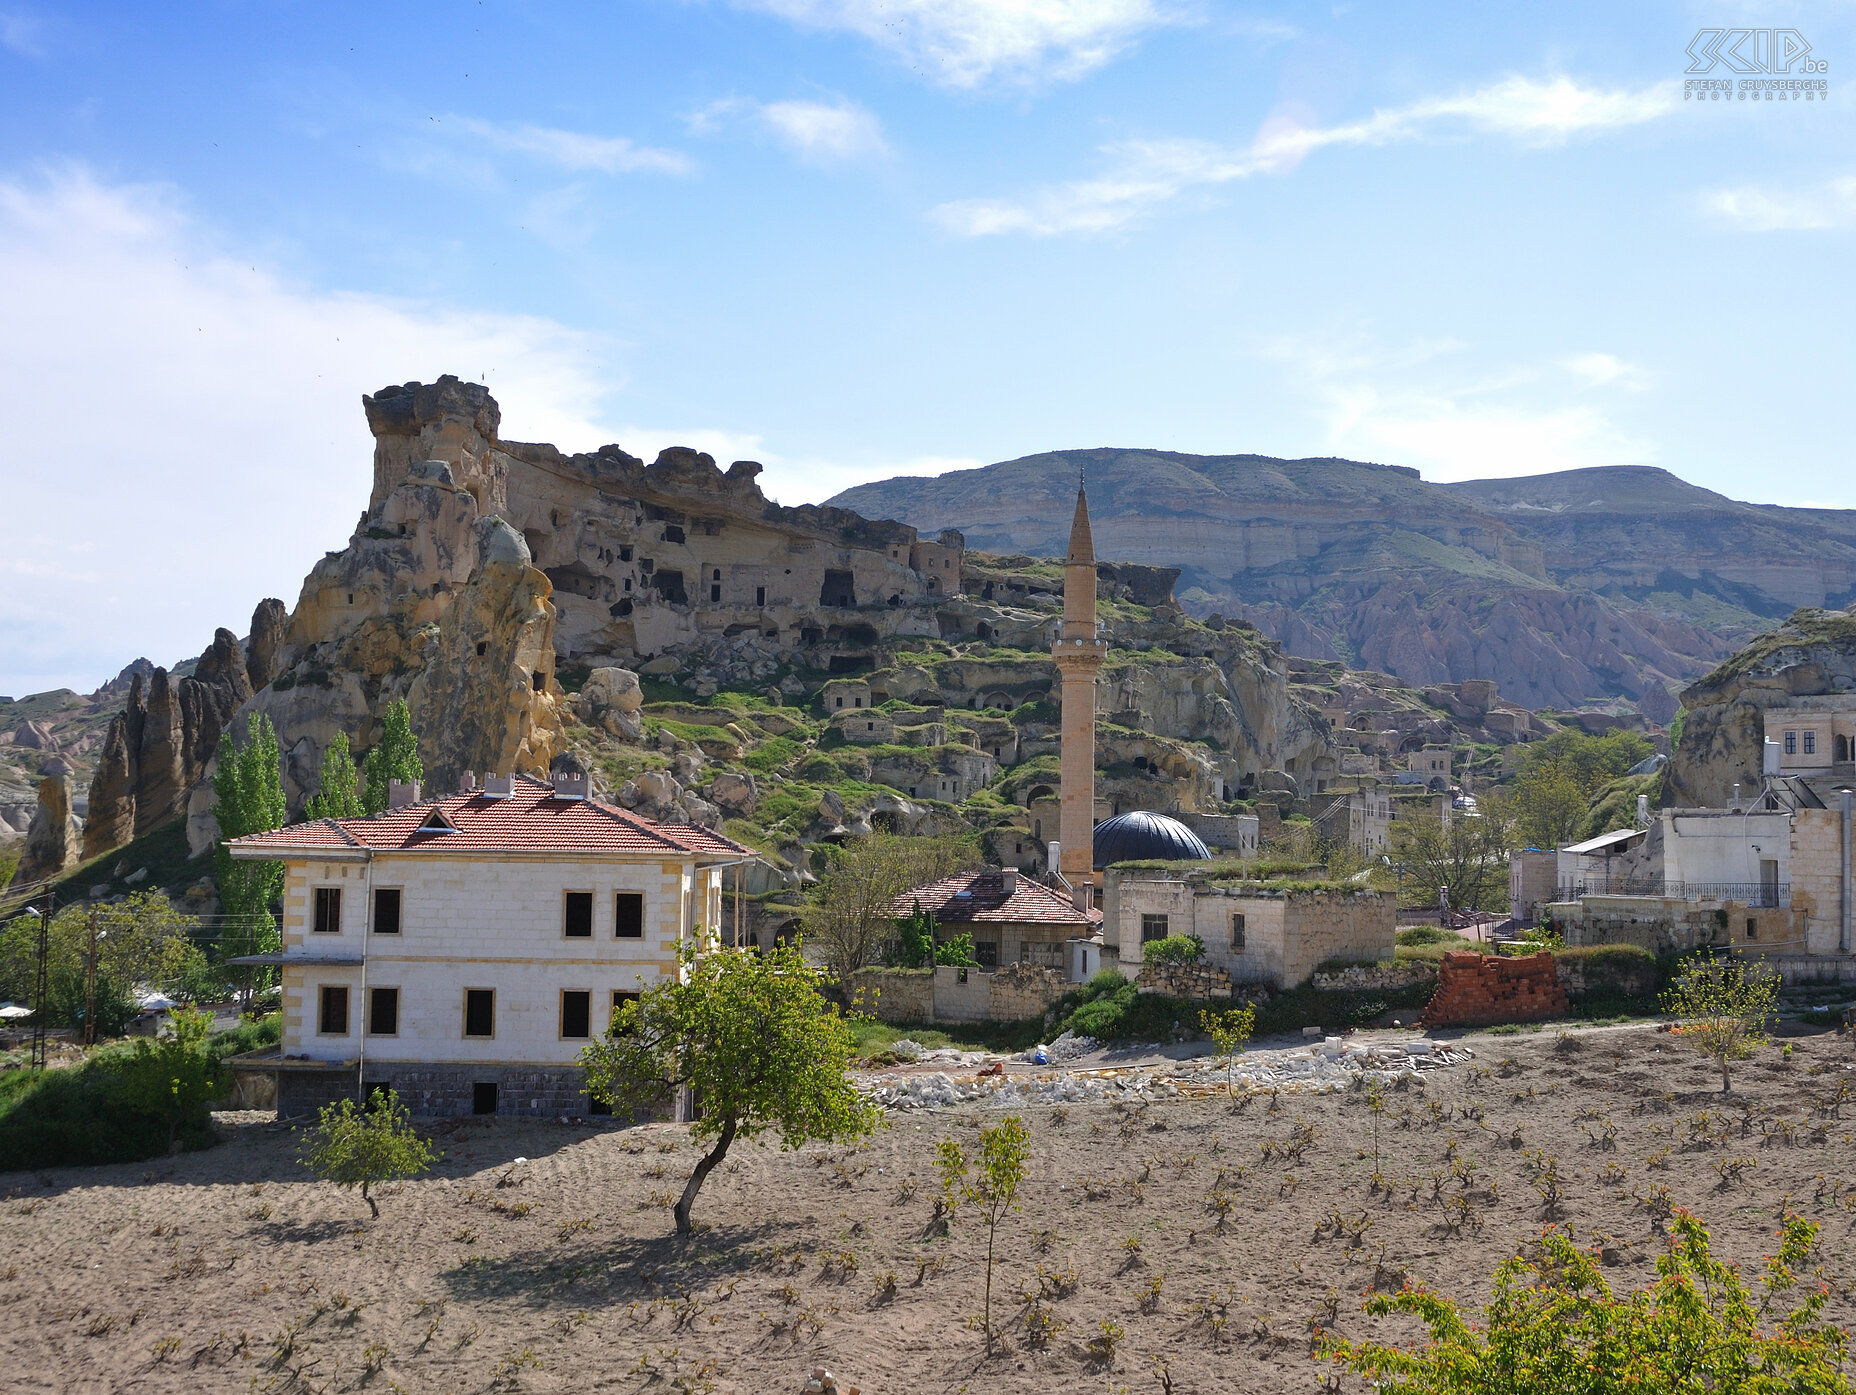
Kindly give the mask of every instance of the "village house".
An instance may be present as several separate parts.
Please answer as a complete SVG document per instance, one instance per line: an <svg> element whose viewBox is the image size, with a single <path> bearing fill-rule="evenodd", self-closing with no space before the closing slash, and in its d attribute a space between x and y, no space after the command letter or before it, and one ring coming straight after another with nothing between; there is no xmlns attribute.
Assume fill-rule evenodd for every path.
<svg viewBox="0 0 1856 1395"><path fill-rule="evenodd" d="M449 797L420 801L417 786L395 786L394 808L374 818L313 821L234 840L228 846L235 859L280 861L285 867L281 952L232 961L277 968L283 986L283 1038L277 1050L239 1059L237 1069L274 1076L279 1115L294 1114L379 1086L394 1088L415 1115L598 1113L585 1093L578 1053L604 1030L616 1005L677 974L679 948L722 925L723 868L752 859L752 851L695 824L659 824L590 797L586 775L566 770L549 783L520 776L493 777Z"/></svg>
<svg viewBox="0 0 1856 1395"><path fill-rule="evenodd" d="M1144 943L1177 935L1195 936L1204 944L1203 966L1224 971L1233 983L1287 988L1306 983L1318 966L1326 962L1373 963L1393 958L1397 917L1393 896L1375 891L1214 878L1207 868L1184 866L1158 868L1108 866L1104 875L1104 955L1131 976L1139 971Z"/></svg>
<svg viewBox="0 0 1856 1395"><path fill-rule="evenodd" d="M1071 897L1012 868L952 877L914 889L896 903L894 910L899 917L913 914L917 906L932 915L943 934L972 933L975 959L983 970L1023 963L1066 972L1072 955L1067 946L1072 940L1089 940L1099 933L1104 913L1094 908L1080 909Z"/></svg>

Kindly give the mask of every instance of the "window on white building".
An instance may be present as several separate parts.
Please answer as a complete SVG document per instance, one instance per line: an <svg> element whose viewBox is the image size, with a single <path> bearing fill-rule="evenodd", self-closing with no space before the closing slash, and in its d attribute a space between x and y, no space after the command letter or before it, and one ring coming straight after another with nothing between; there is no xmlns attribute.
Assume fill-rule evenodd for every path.
<svg viewBox="0 0 1856 1395"><path fill-rule="evenodd" d="M642 892L617 892L615 899L615 938L643 938L643 910L644 898Z"/></svg>
<svg viewBox="0 0 1856 1395"><path fill-rule="evenodd" d="M585 891L566 891L564 895L564 936L571 938L590 938L592 934L592 893Z"/></svg>
<svg viewBox="0 0 1856 1395"><path fill-rule="evenodd" d="M1816 754L1815 732L1807 731L1803 735L1803 749L1805 754Z"/></svg>
<svg viewBox="0 0 1856 1395"><path fill-rule="evenodd" d="M464 1036L468 1038L489 1038L494 1036L495 992L491 989L465 989L464 1014Z"/></svg>
<svg viewBox="0 0 1856 1395"><path fill-rule="evenodd" d="M400 889L377 888L374 893L373 931L377 934L399 934L401 926L402 893Z"/></svg>
<svg viewBox="0 0 1856 1395"><path fill-rule="evenodd" d="M1784 753L1789 756L1797 753L1797 733L1793 731L1788 731L1784 733L1783 741Z"/></svg>
<svg viewBox="0 0 1856 1395"><path fill-rule="evenodd" d="M563 990L561 994L560 1013L560 1036L564 1039L585 1039L589 1037L591 1024L590 1013L591 993L585 990Z"/></svg>
<svg viewBox="0 0 1856 1395"><path fill-rule="evenodd" d="M369 989L368 1034L376 1036L396 1036L398 1031L399 988L376 987Z"/></svg>
<svg viewBox="0 0 1856 1395"><path fill-rule="evenodd" d="M349 991L346 986L325 985L320 988L319 1001L318 1032L324 1035L346 1035L348 1030L348 1013Z"/></svg>
<svg viewBox="0 0 1856 1395"><path fill-rule="evenodd" d="M1234 950L1244 951L1246 942L1246 913L1231 913L1231 945Z"/></svg>
<svg viewBox="0 0 1856 1395"><path fill-rule="evenodd" d="M341 928L341 889L337 887L316 887L313 901L313 930L317 933L338 933Z"/></svg>
<svg viewBox="0 0 1856 1395"><path fill-rule="evenodd" d="M1141 917L1141 937L1143 943L1169 937L1169 915L1165 913L1143 913Z"/></svg>

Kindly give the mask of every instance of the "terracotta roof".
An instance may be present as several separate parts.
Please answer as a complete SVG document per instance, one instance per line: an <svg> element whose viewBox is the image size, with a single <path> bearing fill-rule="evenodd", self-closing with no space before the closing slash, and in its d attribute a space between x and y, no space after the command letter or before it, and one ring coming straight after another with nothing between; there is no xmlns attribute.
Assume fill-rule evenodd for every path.
<svg viewBox="0 0 1856 1395"><path fill-rule="evenodd" d="M912 890L894 902L894 915L911 915L917 902L940 923L1030 923L1063 924L1094 927L1102 922L1102 913L1099 909L1079 910L1066 895L1022 874L1015 878L1016 886L1008 895L1003 874L996 871L952 877Z"/></svg>
<svg viewBox="0 0 1856 1395"><path fill-rule="evenodd" d="M661 824L598 800L558 798L551 784L518 775L508 797L490 798L480 791L417 803L370 818L313 821L232 840L228 846L237 852L264 850L287 857L290 852L327 851L560 851L613 852L720 858L751 856L753 851L709 829L689 824ZM424 826L442 820L454 831Z"/></svg>

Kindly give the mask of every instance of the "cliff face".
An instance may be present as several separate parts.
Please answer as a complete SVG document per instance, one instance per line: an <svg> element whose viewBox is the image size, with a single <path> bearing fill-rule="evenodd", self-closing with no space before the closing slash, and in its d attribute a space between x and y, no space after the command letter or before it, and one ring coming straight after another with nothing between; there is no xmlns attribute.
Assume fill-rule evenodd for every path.
<svg viewBox="0 0 1856 1395"><path fill-rule="evenodd" d="M1672 694L1798 605L1843 604L1856 590L1856 515L1740 504L1654 469L1628 467L1442 486L1425 483L1412 471L1348 461L1102 449L1051 453L929 479L897 479L850 489L831 502L930 528L958 520L974 546L1047 554L1060 546L1061 497L1085 469L1100 546L1109 556L1181 567L1180 601L1195 614L1242 615L1282 642L1290 654L1384 670L1413 685L1487 678L1528 706L1568 707L1621 696L1660 721L1674 711Z"/></svg>
<svg viewBox="0 0 1856 1395"><path fill-rule="evenodd" d="M1737 783L1749 797L1761 787L1764 742L1777 714L1799 707L1856 714L1856 612L1802 609L1776 630L1764 635L1681 695L1685 714L1678 743L1665 770L1665 803L1683 807L1726 807ZM1850 785L1853 772L1846 763L1831 772L1820 797L1833 785Z"/></svg>

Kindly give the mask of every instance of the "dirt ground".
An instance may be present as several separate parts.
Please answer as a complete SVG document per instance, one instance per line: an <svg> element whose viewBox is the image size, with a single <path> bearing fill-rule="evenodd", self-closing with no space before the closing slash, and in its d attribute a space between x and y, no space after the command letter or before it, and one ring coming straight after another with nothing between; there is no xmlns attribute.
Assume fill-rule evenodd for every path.
<svg viewBox="0 0 1856 1395"><path fill-rule="evenodd" d="M1856 1052L1847 1036L1812 1031L1763 1049L1724 1098L1713 1070L1651 1027L1528 1032L1463 1036L1477 1058L1386 1096L1377 1146L1390 1193L1373 1188L1373 1118L1364 1093L1254 1097L1238 1112L1223 1098L1027 1110L1034 1156L1022 1208L999 1226L992 1308L1007 1349L987 1358L979 1328L986 1230L964 1209L945 1238L930 1233L933 1142L949 1134L970 1144L1000 1112L980 1107L898 1116L863 1148L739 1146L697 1200L698 1238L677 1243L666 1207L696 1158L683 1128L472 1120L437 1132L445 1156L429 1177L387 1190L375 1223L358 1196L317 1182L296 1162L295 1134L260 1119L230 1120L222 1147L157 1163L0 1178L0 1379L9 1391L799 1391L814 1364L869 1392L1127 1390L1180 1391L1313 1391L1327 1370L1308 1356L1311 1322L1356 1335L1414 1331L1360 1313L1362 1292L1409 1277L1479 1303L1495 1263L1536 1237L1545 1217L1537 1173L1551 1155L1564 1195L1558 1214L1582 1242L1603 1244L1614 1285L1635 1288L1651 1280L1662 1198L1700 1213L1727 1257L1757 1266L1787 1205L1821 1222L1833 1322L1851 1322L1856 1212ZM1106 1321L1122 1330L1110 1356L1087 1349Z"/></svg>

